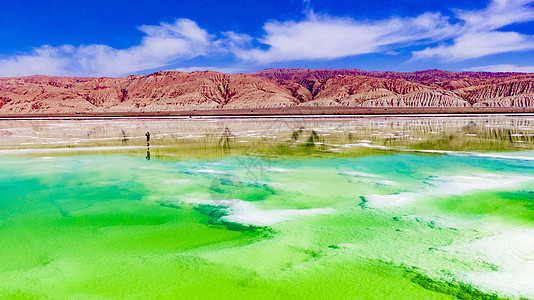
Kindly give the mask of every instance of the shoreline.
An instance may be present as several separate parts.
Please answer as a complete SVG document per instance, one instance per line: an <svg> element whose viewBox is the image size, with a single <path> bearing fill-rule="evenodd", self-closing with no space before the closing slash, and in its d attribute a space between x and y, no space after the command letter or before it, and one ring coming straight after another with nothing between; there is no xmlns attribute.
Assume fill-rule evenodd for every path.
<svg viewBox="0 0 534 300"><path fill-rule="evenodd" d="M187 118L191 117L236 118L274 117L278 118L311 117L359 117L368 116L385 117L389 116L396 117L425 116L451 116L502 115L534 115L534 107L522 108L513 108L507 107L501 108L475 107L453 107L441 108L405 107L401 108L395 107L355 107L310 107L300 108L271 108L249 109L222 109L200 110L166 111L134 112L87 112L65 113L42 113L20 114L0 114L0 120L7 119L87 119L110 118Z"/></svg>

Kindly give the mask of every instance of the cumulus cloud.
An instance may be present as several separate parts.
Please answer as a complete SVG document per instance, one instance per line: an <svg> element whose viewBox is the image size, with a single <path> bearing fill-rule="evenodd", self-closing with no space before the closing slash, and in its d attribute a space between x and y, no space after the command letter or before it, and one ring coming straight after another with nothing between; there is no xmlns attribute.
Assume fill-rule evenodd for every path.
<svg viewBox="0 0 534 300"><path fill-rule="evenodd" d="M0 59L0 76L20 76L36 74L65 75L65 69L69 67L70 61L61 55L61 53L67 53L72 52L72 46L63 46L55 48L48 46L44 46L35 50L29 54L13 56L7 59Z"/></svg>
<svg viewBox="0 0 534 300"><path fill-rule="evenodd" d="M126 49L116 49L106 45L84 45L76 47L67 45L57 47L45 46L35 49L31 53L13 56L5 59L0 59L0 76L19 76L37 74L56 75L117 76L141 71L149 69L160 68L182 59L189 59L201 55L206 55L211 49L213 37L191 20L185 19L177 19L173 24L163 23L157 26L142 26L138 29L145 34L140 44Z"/></svg>
<svg viewBox="0 0 534 300"><path fill-rule="evenodd" d="M534 65L532 66L522 66L510 64L497 64L499 65L494 65L480 66L464 69L464 71L476 71L497 72L509 72L530 73L534 73Z"/></svg>
<svg viewBox="0 0 534 300"><path fill-rule="evenodd" d="M459 61L501 53L534 50L534 36L511 31L498 31L506 26L519 23L534 21L534 9L531 5L534 0L492 0L485 9L477 10L454 10L456 22L438 13L427 13L411 18L392 18L380 20L358 20L350 18L340 18L323 15L317 15L308 10L305 20L287 22L269 21L264 26L265 36L255 39L246 35L236 40L235 36L229 39L226 46L240 59L264 64L283 61L329 59L372 53L394 53L398 50L417 45L438 44L413 53L413 60L438 58L447 61ZM252 39L262 46L250 47Z"/></svg>
<svg viewBox="0 0 534 300"><path fill-rule="evenodd" d="M426 13L414 18L393 18L375 21L359 21L349 18L339 18L309 13L304 20L283 22L271 21L264 25L265 35L258 39L259 43L269 47L244 48L233 40L229 40L230 48L237 57L244 60L264 63L297 60L332 59L342 57L378 52L386 52L404 46L422 42L430 42L447 38L453 35L456 30L455 25L450 24L447 18L438 13ZM237 41L249 40L245 36ZM236 33L232 33L234 38Z"/></svg>
<svg viewBox="0 0 534 300"><path fill-rule="evenodd" d="M504 27L514 24L534 21L534 9L532 6L533 0L493 0L486 9L468 11L456 10L456 17L461 21L456 35L451 43L443 44L435 47L431 47L418 51L413 51L413 58L416 59L440 58L446 61L460 61L495 54L530 50L534 50L534 36L511 31L498 31Z"/></svg>

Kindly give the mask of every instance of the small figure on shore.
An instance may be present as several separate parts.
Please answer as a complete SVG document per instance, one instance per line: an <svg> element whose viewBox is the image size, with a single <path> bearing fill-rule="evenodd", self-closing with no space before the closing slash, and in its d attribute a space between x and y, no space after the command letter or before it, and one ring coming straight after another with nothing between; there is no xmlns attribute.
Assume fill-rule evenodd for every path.
<svg viewBox="0 0 534 300"><path fill-rule="evenodd" d="M128 139L124 130L121 130L123 137L122 141L122 145L127 145L128 143Z"/></svg>
<svg viewBox="0 0 534 300"><path fill-rule="evenodd" d="M150 133L148 132L146 132L145 137L146 135L147 145L148 146L149 146L150 138Z"/></svg>

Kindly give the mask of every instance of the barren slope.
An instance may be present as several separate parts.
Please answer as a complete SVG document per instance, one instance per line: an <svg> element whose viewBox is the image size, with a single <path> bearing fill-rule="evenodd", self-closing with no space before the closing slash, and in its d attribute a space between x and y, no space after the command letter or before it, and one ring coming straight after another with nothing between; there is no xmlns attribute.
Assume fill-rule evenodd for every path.
<svg viewBox="0 0 534 300"><path fill-rule="evenodd" d="M267 69L263 71L245 74L226 74L208 71L187 73L183 72L159 72L144 76L134 75L117 78L89 78L38 76L14 78L0 78L0 114L70 113L113 112L148 112L188 110L305 107L520 107L534 107L534 74L471 72L450 72L433 70L410 73L372 72L355 70Z"/></svg>

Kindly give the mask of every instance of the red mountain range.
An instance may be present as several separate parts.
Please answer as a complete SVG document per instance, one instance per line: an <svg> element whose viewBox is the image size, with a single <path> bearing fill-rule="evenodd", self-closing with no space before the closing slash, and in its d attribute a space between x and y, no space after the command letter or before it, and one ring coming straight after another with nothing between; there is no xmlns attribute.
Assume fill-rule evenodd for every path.
<svg viewBox="0 0 534 300"><path fill-rule="evenodd" d="M0 115L99 113L177 112L184 111L258 109L296 109L393 107L398 108L416 107L421 108L481 108L485 107L502 108L534 108L534 74L475 72L452 72L433 70L406 73L356 70L352 69L329 70L325 69L267 69L256 73L228 74L209 71L188 73L175 71L163 71L144 76L134 75L117 78L106 78L37 76L0 78Z"/></svg>

